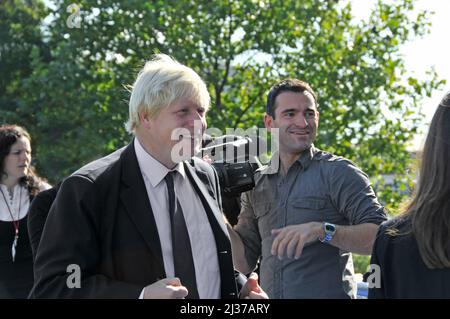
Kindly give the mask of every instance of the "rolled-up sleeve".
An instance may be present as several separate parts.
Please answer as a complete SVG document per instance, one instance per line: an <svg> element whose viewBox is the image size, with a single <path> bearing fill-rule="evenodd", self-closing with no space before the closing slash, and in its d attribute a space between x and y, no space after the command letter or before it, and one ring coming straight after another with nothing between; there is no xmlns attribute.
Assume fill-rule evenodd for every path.
<svg viewBox="0 0 450 319"><path fill-rule="evenodd" d="M380 224L387 219L385 211L383 207L378 201L367 175L350 161L343 159L333 161L329 171L330 176L329 181L329 192L333 204L340 213L346 216L352 225L367 223Z"/></svg>

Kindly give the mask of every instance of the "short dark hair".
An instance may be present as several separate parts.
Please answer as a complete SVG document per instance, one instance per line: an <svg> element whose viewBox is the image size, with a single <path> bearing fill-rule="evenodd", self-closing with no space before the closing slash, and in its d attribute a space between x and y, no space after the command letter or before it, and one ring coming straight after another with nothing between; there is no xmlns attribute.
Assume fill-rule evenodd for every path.
<svg viewBox="0 0 450 319"><path fill-rule="evenodd" d="M297 79L290 78L280 81L272 87L269 92L267 98L267 102L266 111L270 116L275 117L275 102L276 98L280 93L288 91L293 92L297 92L302 93L306 91L310 93L313 97L317 108L318 107L317 96L309 84L303 81Z"/></svg>

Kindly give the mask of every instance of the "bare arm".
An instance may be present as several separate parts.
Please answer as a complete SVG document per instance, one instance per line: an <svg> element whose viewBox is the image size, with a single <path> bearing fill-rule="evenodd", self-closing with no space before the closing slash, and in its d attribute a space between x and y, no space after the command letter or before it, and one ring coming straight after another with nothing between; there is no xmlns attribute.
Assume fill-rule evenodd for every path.
<svg viewBox="0 0 450 319"><path fill-rule="evenodd" d="M322 223L316 222L311 223L292 225L282 228L272 230L272 234L276 236L273 243L271 251L273 255L278 255L280 259L285 256L298 259L301 256L304 246L325 236L323 229ZM335 235L329 243L330 244L343 250L365 255L371 254L372 248L379 225L368 223L358 225L346 226L337 225Z"/></svg>
<svg viewBox="0 0 450 319"><path fill-rule="evenodd" d="M231 225L227 222L226 224L229 232L231 241L232 251L233 262L236 269L240 272L246 274L250 273L253 269L248 265L245 255L245 247L238 233L233 229Z"/></svg>
<svg viewBox="0 0 450 319"><path fill-rule="evenodd" d="M330 244L343 250L363 255L370 255L372 251L373 244L378 230L378 225L370 223L364 223L364 224L348 226L336 226L336 234L330 242Z"/></svg>
<svg viewBox="0 0 450 319"><path fill-rule="evenodd" d="M251 191L241 195L241 210L239 216L238 223L232 227L225 219L230 236L232 248L233 261L237 270L245 274L248 274L254 270L261 255L261 239L259 233L257 222L255 216L251 199Z"/></svg>

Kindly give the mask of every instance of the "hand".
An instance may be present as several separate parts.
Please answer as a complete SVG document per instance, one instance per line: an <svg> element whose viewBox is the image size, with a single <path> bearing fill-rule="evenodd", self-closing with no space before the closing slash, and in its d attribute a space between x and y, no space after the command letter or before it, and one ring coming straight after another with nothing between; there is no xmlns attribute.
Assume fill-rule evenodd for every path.
<svg viewBox="0 0 450 319"><path fill-rule="evenodd" d="M301 255L305 245L316 240L320 237L322 230L321 224L317 222L305 223L307 224L292 225L282 228L276 229L272 229L271 233L276 236L273 242L271 250L271 255L277 255L280 260L285 254L289 258L293 258L298 259Z"/></svg>
<svg viewBox="0 0 450 319"><path fill-rule="evenodd" d="M213 161L212 160L209 156L208 154L205 154L202 159L206 162L210 164L212 164Z"/></svg>
<svg viewBox="0 0 450 319"><path fill-rule="evenodd" d="M255 273L251 273L247 281L240 291L240 298L243 299L269 299L268 295L261 288L258 283L258 275Z"/></svg>
<svg viewBox="0 0 450 319"><path fill-rule="evenodd" d="M188 295L188 291L186 287L182 286L179 278L165 278L158 281L144 288L144 294L143 299L184 299Z"/></svg>

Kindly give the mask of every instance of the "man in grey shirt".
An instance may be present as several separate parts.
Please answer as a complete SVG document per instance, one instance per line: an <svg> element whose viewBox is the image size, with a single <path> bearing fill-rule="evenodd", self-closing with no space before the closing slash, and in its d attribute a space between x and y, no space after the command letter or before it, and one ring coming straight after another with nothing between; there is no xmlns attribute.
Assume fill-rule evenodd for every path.
<svg viewBox="0 0 450 319"><path fill-rule="evenodd" d="M349 160L320 150L314 147L319 118L315 93L307 83L294 79L287 79L275 85L268 94L267 113L264 118L266 129L279 129L279 151L273 156L269 165L258 170L255 177L255 190L242 194L242 207L238 222L233 229L229 226L232 240L233 258L237 269L245 273L252 272L260 260L260 272L261 286L271 298L354 298L356 294L356 285L353 279L353 264L351 252L370 255L379 224L386 219L385 211L378 201L366 175Z"/></svg>

